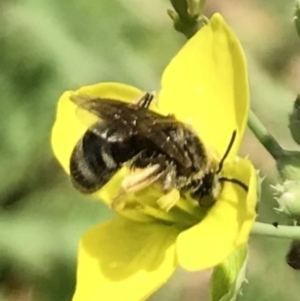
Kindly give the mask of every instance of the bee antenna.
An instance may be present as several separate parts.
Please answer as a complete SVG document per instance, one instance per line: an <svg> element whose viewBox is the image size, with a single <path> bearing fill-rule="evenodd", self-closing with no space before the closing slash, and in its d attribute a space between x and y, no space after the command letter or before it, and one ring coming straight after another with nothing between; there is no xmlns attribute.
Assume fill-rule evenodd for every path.
<svg viewBox="0 0 300 301"><path fill-rule="evenodd" d="M248 186L246 185L242 182L237 179L231 178L222 177L218 179L220 180L218 181L222 181L225 182L223 181L234 183L238 185L243 188L247 193L248 191Z"/></svg>
<svg viewBox="0 0 300 301"><path fill-rule="evenodd" d="M223 167L223 164L229 153L232 147L235 140L237 131L235 130L234 130L230 141L228 145L227 149L221 160L220 159L219 167L216 173L219 174Z"/></svg>

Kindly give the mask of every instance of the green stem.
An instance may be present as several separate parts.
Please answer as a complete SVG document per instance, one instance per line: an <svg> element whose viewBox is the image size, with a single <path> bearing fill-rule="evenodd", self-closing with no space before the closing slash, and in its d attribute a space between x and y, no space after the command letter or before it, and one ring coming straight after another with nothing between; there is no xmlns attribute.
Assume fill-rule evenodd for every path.
<svg viewBox="0 0 300 301"><path fill-rule="evenodd" d="M251 234L278 238L295 239L300 239L300 227L298 226L286 226L278 225L276 228L275 226L271 224L267 224L259 222L255 222L254 226L251 231Z"/></svg>
<svg viewBox="0 0 300 301"><path fill-rule="evenodd" d="M175 11L168 10L169 17L170 16L174 23L174 28L179 32L183 33L187 39L191 38L197 31L207 23L206 17L202 15L203 8L205 4L206 0L170 0L171 3Z"/></svg>
<svg viewBox="0 0 300 301"><path fill-rule="evenodd" d="M248 125L249 127L256 137L262 144L273 157L274 159L278 159L279 157L283 155L284 151L274 137L270 134L262 123L253 111L251 109L249 116Z"/></svg>

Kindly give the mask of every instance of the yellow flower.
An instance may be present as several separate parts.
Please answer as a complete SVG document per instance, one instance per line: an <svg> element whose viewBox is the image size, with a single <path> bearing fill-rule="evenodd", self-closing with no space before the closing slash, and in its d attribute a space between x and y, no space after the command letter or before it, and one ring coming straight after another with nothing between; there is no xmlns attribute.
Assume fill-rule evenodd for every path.
<svg viewBox="0 0 300 301"><path fill-rule="evenodd" d="M239 246L247 241L255 218L256 192L256 180L255 171L251 163L246 159L236 158L246 126L249 106L248 84L244 54L239 42L219 14L215 14L206 26L193 36L173 59L163 73L161 89L158 96L159 112L163 114L173 113L179 120L190 123L203 142L222 156L226 150L233 131L237 130L237 135L221 173L228 177L237 179L249 187L247 192L236 184L225 181L219 197L215 204L203 214L204 209L191 206L190 200L181 200L167 213L152 204L161 194L154 185L140 192L128 196L128 201L140 203L139 209L124 209L114 218L91 229L83 235L79 248L77 286L73 301L124 300L143 300L166 282L178 265L190 271L206 269L221 263ZM69 162L71 153L76 143L85 132L86 127L77 117L75 113L76 107L69 97L76 92L64 92L59 101L57 117L52 134L52 146L55 154L65 171L69 174ZM134 87L117 83L102 83L81 88L75 93L118 99L128 102L141 96L142 92ZM114 197L127 170L123 168L95 195L109 205Z"/></svg>

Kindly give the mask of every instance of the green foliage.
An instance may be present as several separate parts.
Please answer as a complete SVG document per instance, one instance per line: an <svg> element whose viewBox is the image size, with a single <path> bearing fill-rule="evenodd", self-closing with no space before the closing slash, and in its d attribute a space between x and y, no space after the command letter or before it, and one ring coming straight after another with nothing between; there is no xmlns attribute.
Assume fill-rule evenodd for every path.
<svg viewBox="0 0 300 301"><path fill-rule="evenodd" d="M214 268L213 273L210 280L210 301L235 301L237 297L240 292L242 284L246 279L247 253L248 253L246 244L244 245L234 251L223 263L218 266Z"/></svg>
<svg viewBox="0 0 300 301"><path fill-rule="evenodd" d="M55 114L57 98L65 90L96 82L113 80L128 83L149 90L158 89L160 75L166 64L184 41L173 29L165 10L171 7L169 1L105 0L73 0L69 1L51 0L5 0L0 2L0 84L1 88L0 177L1 188L0 209L0 301L23 300L30 292L30 301L66 301L71 299L75 283L76 248L81 235L86 229L100 221L109 217L111 213L99 203L83 197L73 190L67 178L53 158L50 145L50 133ZM267 9L258 1L261 11L270 14L282 28L282 32L273 33L284 47L283 52L277 52L277 48L265 46L246 38L237 23L234 28L244 41L249 65L253 108L284 145L295 147L295 143L288 138L288 115L291 111L294 94L286 85L281 85L273 79L279 79L283 73L278 71L276 63L284 57L286 62L294 55L297 41L290 38L294 33L289 19L288 8L283 1L265 1L271 10ZM239 300L278 301L297 300L299 293L299 275L289 270L284 261L285 252L289 242L254 239L252 243L254 251L250 260L250 285L245 288L245 296ZM197 289L203 278L199 278L194 286L188 283L185 289L177 278L155 295L150 300L168 300L203 300ZM269 222L278 219L265 203L260 203L261 211ZM253 150L251 155L255 160L261 156L260 151ZM262 193L264 197L269 191L265 184ZM291 289L286 290L286 282L291 283ZM271 275L262 279L260 275L267 273Z"/></svg>

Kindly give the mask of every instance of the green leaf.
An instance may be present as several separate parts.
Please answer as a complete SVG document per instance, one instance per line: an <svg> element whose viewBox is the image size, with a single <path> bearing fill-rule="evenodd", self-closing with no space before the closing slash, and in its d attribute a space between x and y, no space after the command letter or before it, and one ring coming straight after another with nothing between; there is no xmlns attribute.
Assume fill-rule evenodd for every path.
<svg viewBox="0 0 300 301"><path fill-rule="evenodd" d="M234 301L237 297L241 287L245 279L246 266L248 257L247 245L243 245L234 251L223 263L219 265L214 268L213 273L210 280L210 301Z"/></svg>

